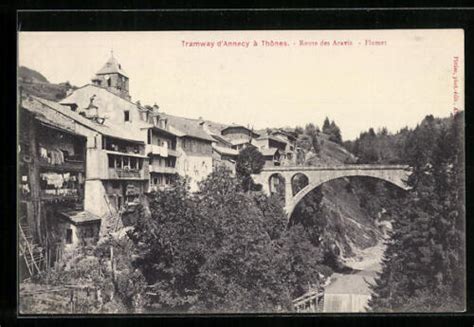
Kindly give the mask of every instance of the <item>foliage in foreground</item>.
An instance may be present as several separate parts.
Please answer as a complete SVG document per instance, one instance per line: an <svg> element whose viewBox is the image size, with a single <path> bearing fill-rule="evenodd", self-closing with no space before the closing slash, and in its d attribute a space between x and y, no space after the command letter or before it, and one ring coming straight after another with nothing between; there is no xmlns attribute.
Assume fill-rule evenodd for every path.
<svg viewBox="0 0 474 327"><path fill-rule="evenodd" d="M246 191L253 190L257 190L257 186L252 179L251 175L260 173L265 164L265 160L263 154L254 146L251 145L246 147L240 151L236 161L236 173L241 181L243 190Z"/></svg>
<svg viewBox="0 0 474 327"><path fill-rule="evenodd" d="M103 236L97 245L80 248L66 254L61 263L51 270L42 273L33 280L34 284L24 285L26 289L20 292L21 296L20 309L22 313L86 313L90 314L97 313L139 313L147 304L146 284L142 273L132 264L133 258L137 255L136 248L126 235L124 229L120 232L110 233ZM74 291L74 308L72 312L70 304L72 291ZM111 248L113 252L113 270L111 263ZM37 293L31 296L27 294L32 292Z"/></svg>
<svg viewBox="0 0 474 327"><path fill-rule="evenodd" d="M324 255L310 240L310 235L300 226L294 226L288 229L286 216L277 197L269 197L260 192L243 191L241 179L233 175L222 167L201 182L199 193L190 194L186 181L179 179L175 188L152 193L145 202L132 213L122 219L124 226L119 232L108 231L107 225L102 228L105 232L96 246L80 249L66 257L62 265L38 278L36 282L51 287L69 285L90 285L100 297L89 296L80 298L75 312L92 313L155 312L261 312L290 311L292 299L321 283L324 278L331 274L331 270L323 264ZM69 313L68 292L63 296L64 306L50 307L52 313ZM26 305L23 312L38 312L39 304L22 300ZM111 249L114 254L114 270L111 265Z"/></svg>
<svg viewBox="0 0 474 327"><path fill-rule="evenodd" d="M149 200L150 213L143 209L135 218L133 231L129 234L142 255L135 263L140 268L151 287L153 311L230 312L271 312L283 309L291 311L291 299L303 292L305 285L317 283L321 277L320 272L322 258L317 249L303 239L300 229L286 229L286 217L278 200L258 192L244 192L239 179L232 177L228 171L219 168L200 184L200 193L189 194L184 183L171 190L154 193Z"/></svg>
<svg viewBox="0 0 474 327"><path fill-rule="evenodd" d="M369 304L372 310L385 312L390 311L459 311L464 309L465 301L464 204L464 191L463 114L458 114L445 126L440 127L432 117L427 117L422 124L416 128L410 136L406 145L406 152L413 168L413 172L408 183L412 188L410 195L402 205L403 211L395 221L393 234L387 245L382 271L373 287L374 295Z"/></svg>

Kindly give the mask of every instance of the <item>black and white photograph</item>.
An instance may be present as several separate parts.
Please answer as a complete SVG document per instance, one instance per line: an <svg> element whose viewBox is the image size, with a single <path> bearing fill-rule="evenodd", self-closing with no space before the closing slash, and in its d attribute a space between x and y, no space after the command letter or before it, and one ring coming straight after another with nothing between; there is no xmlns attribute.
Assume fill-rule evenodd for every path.
<svg viewBox="0 0 474 327"><path fill-rule="evenodd" d="M464 30L440 29L128 31L19 31L17 78L17 224L18 314L23 315L265 314L386 313L457 313L466 311L466 267L464 113Z"/></svg>

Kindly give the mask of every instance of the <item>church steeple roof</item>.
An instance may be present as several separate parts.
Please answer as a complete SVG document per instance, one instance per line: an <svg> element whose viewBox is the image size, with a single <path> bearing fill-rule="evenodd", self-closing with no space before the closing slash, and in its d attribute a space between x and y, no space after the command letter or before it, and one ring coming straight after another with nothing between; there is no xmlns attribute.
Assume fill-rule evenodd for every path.
<svg viewBox="0 0 474 327"><path fill-rule="evenodd" d="M101 75L118 73L128 78L128 76L122 68L121 66L113 55L113 51L111 51L111 56L104 66L95 74L97 75Z"/></svg>

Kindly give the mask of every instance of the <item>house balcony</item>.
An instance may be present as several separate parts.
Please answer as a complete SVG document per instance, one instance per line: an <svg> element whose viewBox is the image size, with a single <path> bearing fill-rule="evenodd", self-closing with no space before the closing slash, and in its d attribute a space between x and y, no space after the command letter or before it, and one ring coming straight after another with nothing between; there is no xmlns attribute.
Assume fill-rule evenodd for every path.
<svg viewBox="0 0 474 327"><path fill-rule="evenodd" d="M144 171L143 169L137 170L139 169L129 169L109 168L108 171L108 179L112 179L137 180L143 180L148 178L146 177L145 176Z"/></svg>
<svg viewBox="0 0 474 327"><path fill-rule="evenodd" d="M167 184L164 185L162 184L158 185L151 185L149 188L149 192L155 192L168 190L173 188L174 186L175 185Z"/></svg>
<svg viewBox="0 0 474 327"><path fill-rule="evenodd" d="M78 190L73 188L64 188L62 189L45 189L40 191L40 195L42 200L56 200L60 199L67 200L78 200L82 197L79 194Z"/></svg>
<svg viewBox="0 0 474 327"><path fill-rule="evenodd" d="M59 164L53 164L49 162L46 160L38 160L39 165L41 168L45 168L49 170L60 171L73 171L84 172L85 170L85 165L83 160L73 160L65 159L63 163Z"/></svg>
<svg viewBox="0 0 474 327"><path fill-rule="evenodd" d="M177 151L173 149L160 146L153 144L147 144L145 148L145 152L148 156L150 154L159 156L164 157L172 156L177 157Z"/></svg>
<svg viewBox="0 0 474 327"><path fill-rule="evenodd" d="M176 167L167 167L154 165L150 165L149 168L149 172L152 173L160 173L169 174L173 174L177 173L177 171Z"/></svg>

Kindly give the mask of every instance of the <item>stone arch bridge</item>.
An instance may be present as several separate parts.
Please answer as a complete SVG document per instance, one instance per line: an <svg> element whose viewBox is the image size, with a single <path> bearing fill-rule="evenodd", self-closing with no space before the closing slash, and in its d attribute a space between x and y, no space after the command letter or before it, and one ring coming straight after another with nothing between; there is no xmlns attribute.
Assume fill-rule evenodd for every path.
<svg viewBox="0 0 474 327"><path fill-rule="evenodd" d="M324 167L312 166L282 166L263 168L260 174L252 175L255 183L262 185L262 189L267 195L275 191L272 188L272 177L277 176L284 182L285 192L285 209L289 219L297 204L310 192L324 183L335 179L355 176L370 177L386 181L405 190L409 189L405 183L411 173L409 166L405 165L339 165L337 166L328 166ZM307 185L293 195L293 181L296 176L305 177Z"/></svg>

